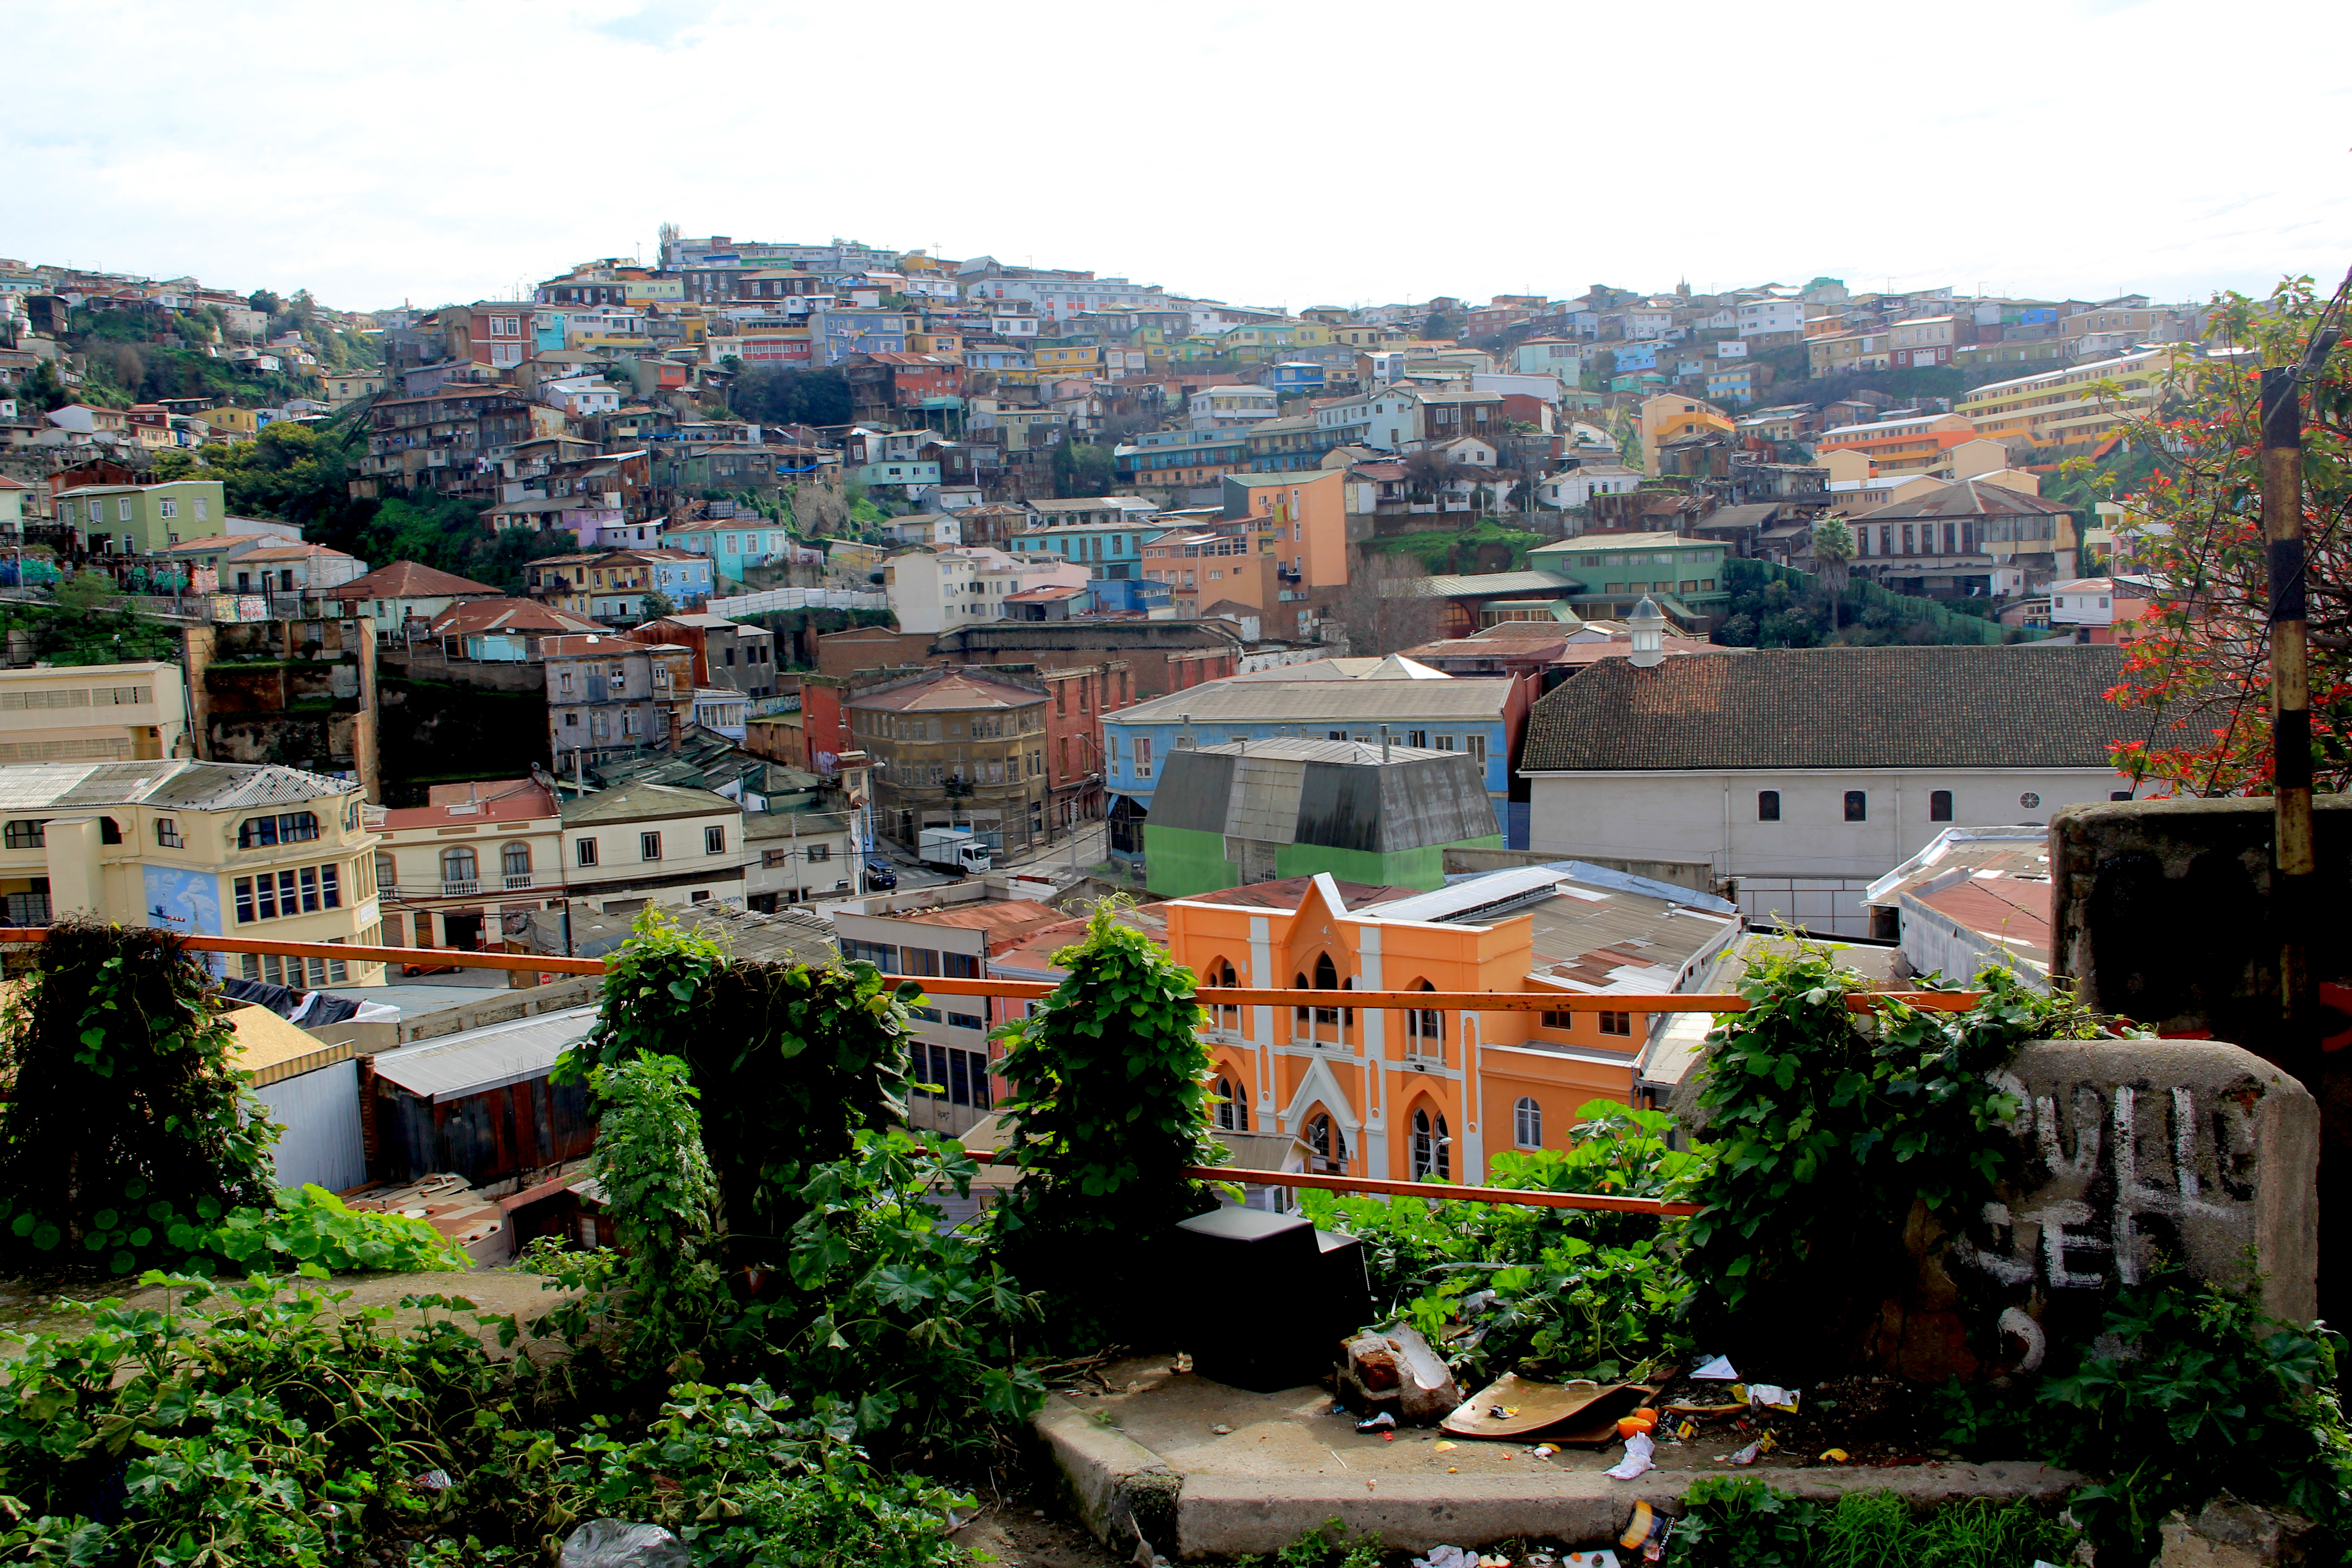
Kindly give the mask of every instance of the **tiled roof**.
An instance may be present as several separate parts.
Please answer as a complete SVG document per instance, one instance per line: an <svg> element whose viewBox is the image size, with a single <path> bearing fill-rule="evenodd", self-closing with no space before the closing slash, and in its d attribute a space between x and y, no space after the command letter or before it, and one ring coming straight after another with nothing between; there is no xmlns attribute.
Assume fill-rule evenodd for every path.
<svg viewBox="0 0 2352 1568"><path fill-rule="evenodd" d="M462 636L492 632L560 634L600 632L599 623L534 601L502 599L469 599L454 604L430 623L429 631L435 637Z"/></svg>
<svg viewBox="0 0 2352 1568"><path fill-rule="evenodd" d="M854 697L845 706L894 711L957 710L978 708L1013 708L1045 703L1045 693L950 669L938 677Z"/></svg>
<svg viewBox="0 0 2352 1568"><path fill-rule="evenodd" d="M2066 515L2074 509L2063 504L1972 479L1949 484L1943 489L1901 500L1891 501L1861 515L1878 521L1903 519L1941 519L2016 515Z"/></svg>
<svg viewBox="0 0 2352 1568"><path fill-rule="evenodd" d="M1906 767L2101 767L2109 763L2107 742L2124 737L2133 722L2104 698L2119 679L2127 650L2113 646L2073 645L2061 647L1948 647L1780 649L1681 657L1643 670L1620 660L1604 660L1559 687L1532 710L1521 764L1525 772Z"/></svg>
<svg viewBox="0 0 2352 1568"><path fill-rule="evenodd" d="M504 596L500 589L408 561L398 560L331 591L334 598L345 601L381 598L482 595Z"/></svg>

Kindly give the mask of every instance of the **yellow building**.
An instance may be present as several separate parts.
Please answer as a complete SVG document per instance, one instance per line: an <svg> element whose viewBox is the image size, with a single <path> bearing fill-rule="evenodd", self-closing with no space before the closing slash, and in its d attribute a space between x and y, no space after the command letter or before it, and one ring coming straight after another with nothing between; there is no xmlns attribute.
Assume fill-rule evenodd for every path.
<svg viewBox="0 0 2352 1568"><path fill-rule="evenodd" d="M40 667L0 671L0 763L43 762L156 760L179 752L187 730L187 703L183 672L177 664L158 661L66 667Z"/></svg>
<svg viewBox="0 0 2352 1568"><path fill-rule="evenodd" d="M1990 384L1967 393L1955 406L1981 435L2013 444L2021 438L2042 447L2095 442L2131 420L2146 416L2179 374L2175 355L2186 352L2167 346L2074 367Z"/></svg>
<svg viewBox="0 0 2352 1568"><path fill-rule="evenodd" d="M1033 363L1040 379L1071 376L1098 378L1103 372L1103 352L1098 346L1050 346L1042 344L1034 351Z"/></svg>
<svg viewBox="0 0 2352 1568"><path fill-rule="evenodd" d="M1664 394L1645 400L1641 404L1641 440L1643 472L1654 475L1658 471L1658 452L1664 444L1688 435L1717 433L1728 436L1737 429L1734 420L1701 399Z"/></svg>
<svg viewBox="0 0 2352 1568"><path fill-rule="evenodd" d="M42 924L79 912L121 923L163 927L182 933L367 946L381 941L373 835L363 826L361 785L288 767L161 759L151 761L27 763L0 766L8 804L0 828L0 893L9 924ZM383 965L373 962L235 955L226 961L228 973L309 988L381 983Z"/></svg>
<svg viewBox="0 0 2352 1568"><path fill-rule="evenodd" d="M195 416L216 436L231 438L250 438L257 434L259 424L255 410L226 406L204 410Z"/></svg>

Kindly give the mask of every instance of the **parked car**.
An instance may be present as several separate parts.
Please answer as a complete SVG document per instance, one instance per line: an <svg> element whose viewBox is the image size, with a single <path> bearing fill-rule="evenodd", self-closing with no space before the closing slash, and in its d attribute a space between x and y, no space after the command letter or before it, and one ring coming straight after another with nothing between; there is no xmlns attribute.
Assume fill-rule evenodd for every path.
<svg viewBox="0 0 2352 1568"><path fill-rule="evenodd" d="M869 858L866 863L866 878L868 887L877 890L887 891L897 889L898 879L896 870L889 863L877 858Z"/></svg>

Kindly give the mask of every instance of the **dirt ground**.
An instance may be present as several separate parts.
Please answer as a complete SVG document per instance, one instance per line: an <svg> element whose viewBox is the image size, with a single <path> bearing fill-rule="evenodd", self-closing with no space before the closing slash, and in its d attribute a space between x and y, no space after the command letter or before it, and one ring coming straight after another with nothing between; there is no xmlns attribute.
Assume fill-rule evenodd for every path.
<svg viewBox="0 0 2352 1568"><path fill-rule="evenodd" d="M1105 1550L1084 1527L1069 1519L1042 1491L1009 1495L984 1507L981 1514L953 1537L961 1544L1011 1568L1132 1568L1131 1554L1114 1554Z"/></svg>
<svg viewBox="0 0 2352 1568"><path fill-rule="evenodd" d="M425 1318L424 1310L397 1308L404 1297L441 1295L472 1302L472 1310L455 1309L459 1321L470 1323L472 1313L511 1315L526 1325L564 1299L538 1275L509 1267L457 1271L344 1274L322 1281L288 1280L287 1287L315 1285L330 1294L350 1293L346 1308L394 1307L393 1326L410 1327ZM36 1278L0 1279L0 1330L22 1333L70 1334L89 1327L91 1304L114 1298L128 1306L164 1310L185 1300L184 1294L91 1273ZM478 1328L478 1335L494 1356L502 1360L533 1340L518 1340L516 1347L499 1347L496 1327ZM21 1353L21 1345L0 1341L0 1358Z"/></svg>

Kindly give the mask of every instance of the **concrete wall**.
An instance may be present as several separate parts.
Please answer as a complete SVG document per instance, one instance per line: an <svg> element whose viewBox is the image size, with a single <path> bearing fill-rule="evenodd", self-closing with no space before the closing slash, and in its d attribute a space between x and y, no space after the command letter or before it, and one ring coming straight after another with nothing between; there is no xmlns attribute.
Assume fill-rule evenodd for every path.
<svg viewBox="0 0 2352 1568"><path fill-rule="evenodd" d="M1913 1229L1908 1238L1920 1268L1912 1292L1882 1312L1874 1344L1881 1364L1912 1378L1937 1379L1955 1371L2033 1371L2052 1341L2087 1338L2113 1289L2147 1280L2163 1258L2179 1261L2201 1279L2246 1284L2249 1262L2261 1276L2264 1307L2279 1320L2305 1323L2317 1315L2319 1107L2302 1086L2248 1051L2219 1042L2108 1039L2030 1044L1995 1080L2023 1103L2010 1132L2008 1181L1941 1252ZM1972 1328L1975 1347L1992 1353L1990 1367L1975 1367L1961 1337Z"/></svg>
<svg viewBox="0 0 2352 1568"><path fill-rule="evenodd" d="M2092 1006L2126 1015L2167 1033L2209 1031L2268 1054L2277 1020L2277 935L2268 917L2273 811L2268 800L2189 800L2079 807L2056 814L2051 826L2055 973L2075 980L2079 997ZM2315 971L2323 983L2352 985L2352 921L2345 918L2340 899L2352 881L2352 796L2319 796L2314 804L2322 906L2309 929ZM2322 1026L2333 1035L2352 1028L2352 1016L2341 1011Z"/></svg>
<svg viewBox="0 0 2352 1568"><path fill-rule="evenodd" d="M1860 886L1914 854L1948 826L2046 822L2065 805L2105 801L2131 782L2105 769L1924 769L1548 773L1530 777L1530 849L1552 858L1689 858L1705 851L1717 876L1832 882L1829 919L1805 921L1818 935L1870 936L1870 912L1859 903ZM1843 816L1843 794L1855 789L1866 794L1866 821L1848 823ZM1952 822L1930 820L1930 795L1940 789L1954 794ZM1760 820L1758 795L1767 789L1780 794L1780 820ZM1777 912L1769 907L1748 911L1761 919ZM1784 900L1778 913L1795 914Z"/></svg>

